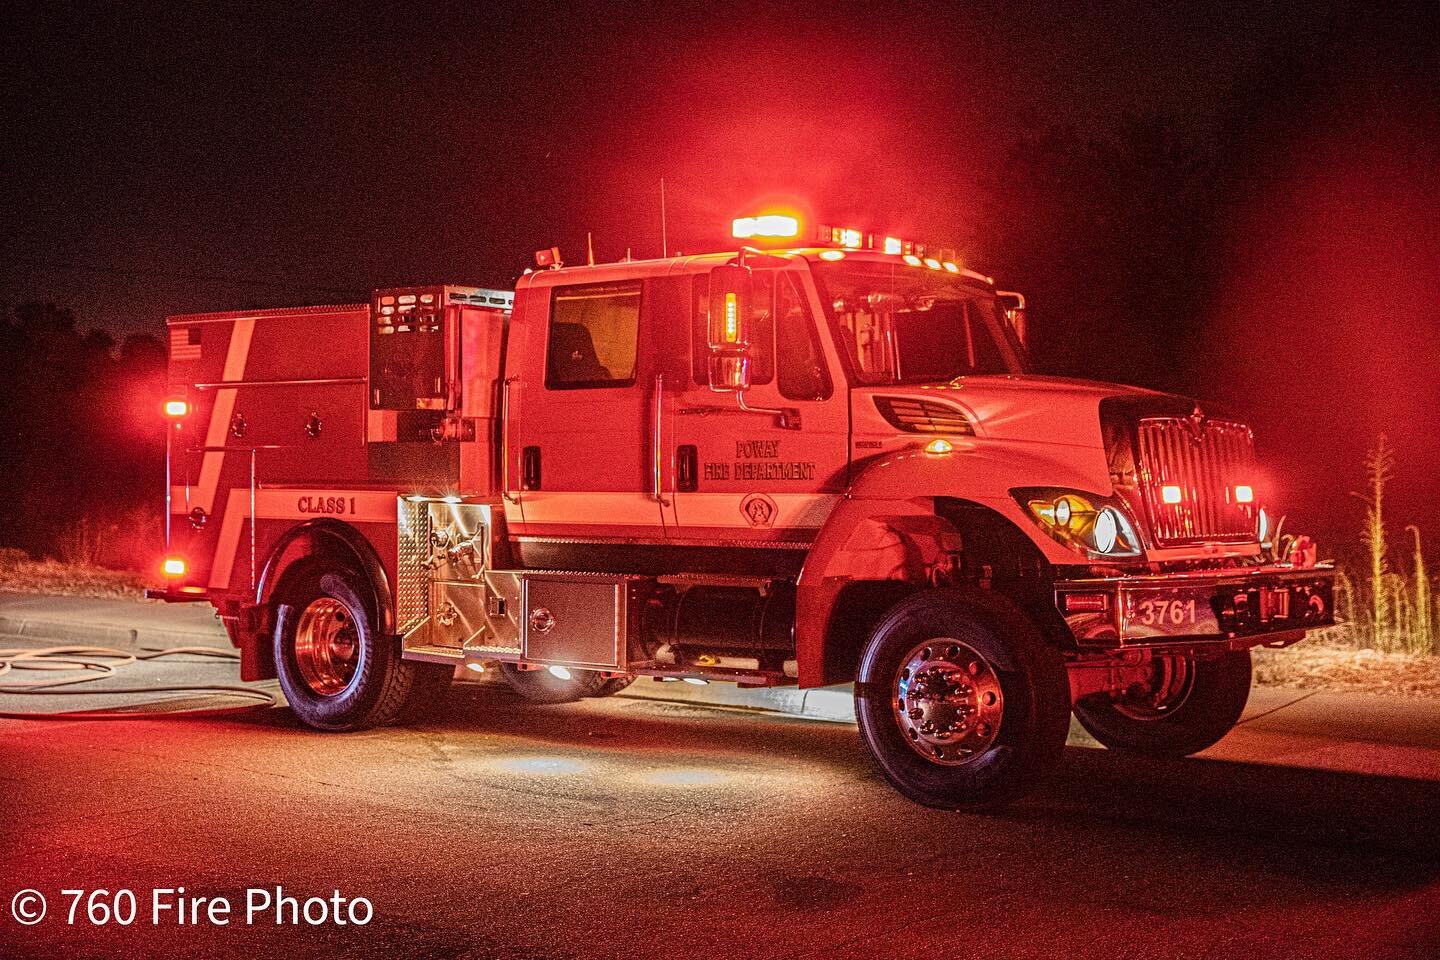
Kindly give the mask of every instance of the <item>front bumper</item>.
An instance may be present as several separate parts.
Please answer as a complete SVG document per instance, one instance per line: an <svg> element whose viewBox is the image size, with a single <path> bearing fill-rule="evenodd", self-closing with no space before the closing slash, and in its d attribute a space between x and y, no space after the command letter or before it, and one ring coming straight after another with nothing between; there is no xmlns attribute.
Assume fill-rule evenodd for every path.
<svg viewBox="0 0 1440 960"><path fill-rule="evenodd" d="M1305 630L1333 625L1333 567L1296 568L1286 564L1225 570L1058 580L1055 584L1055 604L1080 647L1107 648L1202 642L1251 641L1247 645L1298 640Z"/></svg>

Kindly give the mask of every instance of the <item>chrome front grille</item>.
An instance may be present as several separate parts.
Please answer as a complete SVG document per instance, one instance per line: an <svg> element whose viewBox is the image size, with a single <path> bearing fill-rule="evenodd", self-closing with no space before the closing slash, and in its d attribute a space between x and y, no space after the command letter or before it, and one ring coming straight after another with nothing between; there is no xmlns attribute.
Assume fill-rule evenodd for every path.
<svg viewBox="0 0 1440 960"><path fill-rule="evenodd" d="M1252 430L1241 423L1191 418L1149 418L1139 421L1137 459L1138 479L1153 536L1159 546L1173 546L1207 542L1242 542L1256 538L1255 502L1239 503L1236 487L1250 487L1253 496L1256 473ZM1179 489L1179 502L1165 502L1166 487Z"/></svg>

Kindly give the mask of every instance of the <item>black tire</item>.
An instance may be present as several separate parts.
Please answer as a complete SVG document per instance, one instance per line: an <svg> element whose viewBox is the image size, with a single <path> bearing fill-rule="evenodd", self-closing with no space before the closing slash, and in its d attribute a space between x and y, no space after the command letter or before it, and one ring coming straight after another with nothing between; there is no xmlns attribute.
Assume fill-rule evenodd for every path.
<svg viewBox="0 0 1440 960"><path fill-rule="evenodd" d="M1075 703L1074 712L1081 725L1098 741L1110 749L1161 758L1179 758L1202 751L1220 741L1237 723L1247 703L1252 679L1252 662L1249 650L1228 651L1218 658L1201 660L1180 657L1193 673L1183 699L1162 712L1153 709L1141 710L1107 694L1088 695Z"/></svg>
<svg viewBox="0 0 1440 960"><path fill-rule="evenodd" d="M1059 763L1068 733L1070 706L1068 675L1060 652L1046 643L1034 625L1005 598L975 589L934 589L914 594L892 607L881 620L864 650L855 687L856 709L861 737L883 775L906 797L925 806L956 810L992 809L1032 791ZM961 697L974 699L971 724L957 744L929 744L915 734L914 720L902 719L901 680L910 699L904 716L912 718L919 704L941 702L918 695L916 681L924 675L975 681ZM937 660L952 660L964 670L937 673L930 665L930 646L935 645ZM909 674L910 654L923 651L928 667ZM938 760L927 751L937 751L951 755Z"/></svg>
<svg viewBox="0 0 1440 960"><path fill-rule="evenodd" d="M596 692L589 696L597 698L608 697L617 694L630 686L636 678L632 675L621 675L605 679Z"/></svg>
<svg viewBox="0 0 1440 960"><path fill-rule="evenodd" d="M285 698L298 718L312 728L329 731L351 731L397 722L415 707L423 706L421 694L428 691L430 702L451 668L401 660L399 639L380 632L371 586L365 576L353 568L306 562L287 571L277 603L273 648L277 676ZM297 637L316 638L316 621L334 625L345 639L328 645L332 650L343 647L349 653L331 656L326 665L334 670L317 670L318 654L297 652Z"/></svg>
<svg viewBox="0 0 1440 960"><path fill-rule="evenodd" d="M558 678L547 669L522 670L510 663L501 663L502 676L514 691L531 702L546 704L571 703L585 698L604 695L600 692L607 681L601 672L571 668L569 679Z"/></svg>

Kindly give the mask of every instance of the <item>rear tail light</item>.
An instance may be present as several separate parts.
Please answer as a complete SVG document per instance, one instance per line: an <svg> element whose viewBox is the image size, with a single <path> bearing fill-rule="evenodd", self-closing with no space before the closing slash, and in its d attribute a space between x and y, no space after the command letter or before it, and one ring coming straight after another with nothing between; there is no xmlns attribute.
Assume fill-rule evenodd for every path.
<svg viewBox="0 0 1440 960"><path fill-rule="evenodd" d="M164 415L169 418L175 419L179 419L187 416L190 411L189 403L183 399L175 398L164 401L163 409Z"/></svg>
<svg viewBox="0 0 1440 960"><path fill-rule="evenodd" d="M166 578L177 579L185 576L187 570L187 566L184 560L178 557L168 557L163 561L162 568L162 572Z"/></svg>

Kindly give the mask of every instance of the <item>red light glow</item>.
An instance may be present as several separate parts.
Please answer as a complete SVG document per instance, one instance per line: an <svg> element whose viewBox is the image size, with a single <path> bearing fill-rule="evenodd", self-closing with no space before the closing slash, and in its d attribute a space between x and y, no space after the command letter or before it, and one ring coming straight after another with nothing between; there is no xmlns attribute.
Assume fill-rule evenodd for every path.
<svg viewBox="0 0 1440 960"><path fill-rule="evenodd" d="M1162 498L1163 502L1167 504L1179 504L1183 497L1181 487L1177 485L1164 485L1161 490Z"/></svg>

